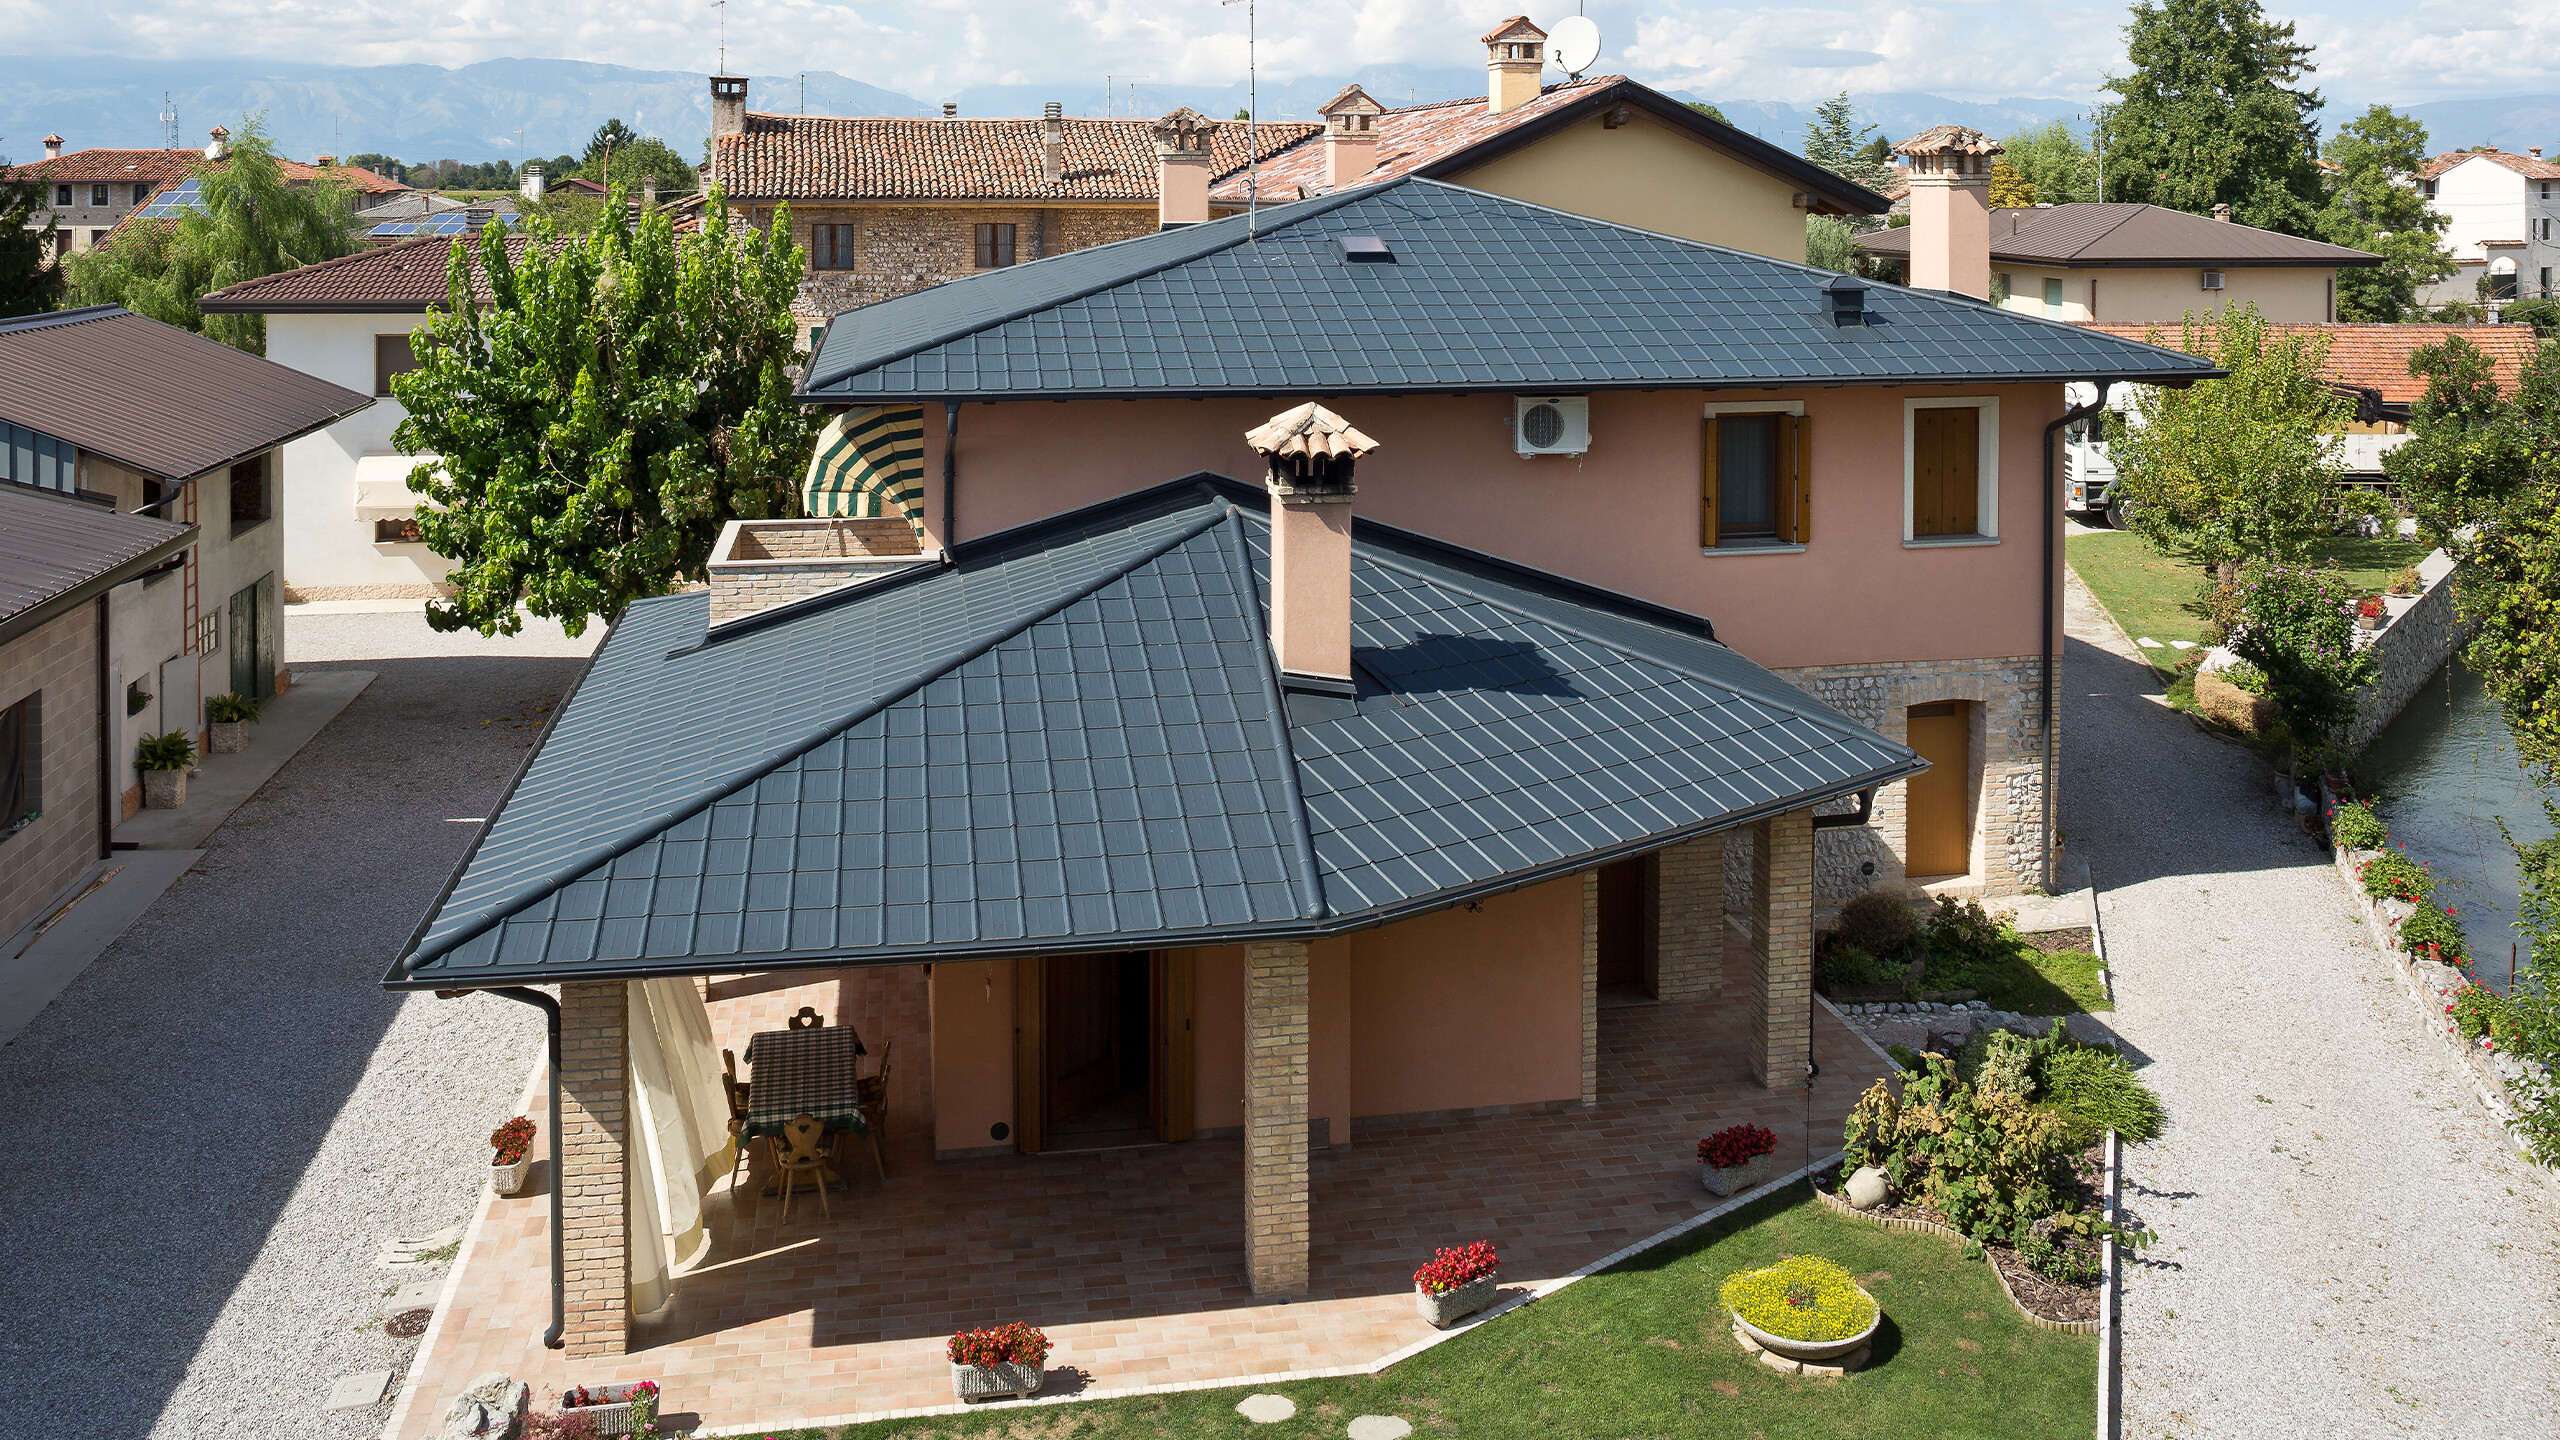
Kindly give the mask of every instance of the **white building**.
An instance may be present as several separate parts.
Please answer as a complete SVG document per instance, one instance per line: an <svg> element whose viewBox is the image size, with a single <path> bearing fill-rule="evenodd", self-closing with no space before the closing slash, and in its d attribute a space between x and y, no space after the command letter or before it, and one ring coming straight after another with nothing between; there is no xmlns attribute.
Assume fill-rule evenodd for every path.
<svg viewBox="0 0 2560 1440"><path fill-rule="evenodd" d="M2413 178L2419 190L2448 222L2444 238L2459 267L2458 274L2431 287L2421 298L2427 303L2549 297L2555 293L2555 276L2560 274L2560 164L2545 159L2539 146L2522 153L2494 150L2454 152L2439 156Z"/></svg>

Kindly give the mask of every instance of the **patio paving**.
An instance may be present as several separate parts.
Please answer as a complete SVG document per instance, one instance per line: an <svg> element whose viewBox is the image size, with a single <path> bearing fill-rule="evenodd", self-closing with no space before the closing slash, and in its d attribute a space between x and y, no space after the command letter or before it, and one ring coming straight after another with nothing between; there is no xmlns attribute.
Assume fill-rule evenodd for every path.
<svg viewBox="0 0 2560 1440"><path fill-rule="evenodd" d="M1887 1067L1828 1010L1815 1009L1816 1086L1771 1093L1747 1079L1743 1000L1605 1008L1601 1013L1600 1104L1593 1110L1358 1121L1353 1144L1314 1152L1312 1295L1292 1303L1257 1302L1245 1286L1241 1141L1233 1136L1111 1150L934 1162L930 1152L926 988L921 966L713 980L707 995L719 1043L736 1050L804 1005L857 1025L874 1056L895 1043L886 1184L857 1147L828 1219L804 1192L786 1224L754 1172L706 1201L711 1246L676 1282L676 1297L619 1359L571 1361L537 1343L549 1315L546 1164L520 1198L492 1200L472 1234L391 1435L428 1436L447 1398L490 1369L530 1382L541 1409L566 1385L655 1378L665 1388L669 1414L713 1427L782 1426L952 1401L943 1341L962 1326L1019 1319L1044 1327L1056 1342L1046 1392L1230 1379L1372 1362L1431 1333L1411 1301L1411 1271L1437 1246L1491 1238L1511 1283L1555 1278L1709 1208L1691 1153L1698 1135L1743 1120L1773 1129L1784 1169L1835 1148L1847 1107Z"/></svg>

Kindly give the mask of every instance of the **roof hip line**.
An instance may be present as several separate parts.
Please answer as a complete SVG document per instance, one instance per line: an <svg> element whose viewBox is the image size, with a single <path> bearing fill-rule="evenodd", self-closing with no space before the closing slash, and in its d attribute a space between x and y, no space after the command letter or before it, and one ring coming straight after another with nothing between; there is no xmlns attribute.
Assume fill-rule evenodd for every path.
<svg viewBox="0 0 2560 1440"><path fill-rule="evenodd" d="M1328 911L1323 895L1321 873L1314 854L1312 830L1308 819L1274 653L1265 619L1256 642L1259 675L1275 733L1281 783L1290 810L1292 848L1298 867L1296 886L1301 893L1301 918L1312 921L1326 918ZM1230 501L1224 508L1232 567L1241 590L1240 597L1249 621L1262 615L1246 540L1242 510Z"/></svg>
<svg viewBox="0 0 2560 1440"><path fill-rule="evenodd" d="M902 683L883 689L849 715L827 722L768 750L764 757L744 763L729 780L683 802L652 813L615 838L586 847L549 871L512 901L483 911L447 938L414 946L394 968L411 972L418 966L447 956L542 901L600 865L607 864L668 829L755 784L772 771L803 756L917 690L977 658L1040 622L1217 526L1224 516L1213 513L1062 593L1037 601L1014 617L917 669Z"/></svg>

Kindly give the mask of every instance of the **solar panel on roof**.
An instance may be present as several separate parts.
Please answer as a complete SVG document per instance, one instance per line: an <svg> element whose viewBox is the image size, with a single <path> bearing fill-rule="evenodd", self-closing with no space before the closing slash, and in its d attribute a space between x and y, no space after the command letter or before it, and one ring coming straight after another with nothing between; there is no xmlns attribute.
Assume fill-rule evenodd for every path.
<svg viewBox="0 0 2560 1440"><path fill-rule="evenodd" d="M151 202L134 214L137 219L173 219L187 210L203 208L198 178L190 176L153 198Z"/></svg>

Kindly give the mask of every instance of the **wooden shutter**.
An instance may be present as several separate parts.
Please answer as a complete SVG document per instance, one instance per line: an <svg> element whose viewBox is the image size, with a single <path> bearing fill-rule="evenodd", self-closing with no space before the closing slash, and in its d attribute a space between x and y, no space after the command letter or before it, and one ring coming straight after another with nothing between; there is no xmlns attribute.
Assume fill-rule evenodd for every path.
<svg viewBox="0 0 2560 1440"><path fill-rule="evenodd" d="M1700 544L1703 549L1711 550L1717 547L1719 534L1719 500L1720 422L1711 416L1705 420L1700 505Z"/></svg>
<svg viewBox="0 0 2560 1440"><path fill-rule="evenodd" d="M1776 417L1776 440L1774 462L1777 468L1775 502L1780 516L1779 538L1798 544L1810 544L1810 475L1809 422L1805 417L1782 414Z"/></svg>
<svg viewBox="0 0 2560 1440"><path fill-rule="evenodd" d="M1014 960L1015 986L1014 1104L1013 1135L1017 1151L1036 1154L1044 1145L1046 1055L1045 1050L1045 1006L1043 996L1044 965L1041 957L1025 957Z"/></svg>
<svg viewBox="0 0 2560 1440"><path fill-rule="evenodd" d="M1979 532L1979 410L1973 406L1919 409L1913 415L1912 529L1915 536L1971 534Z"/></svg>

